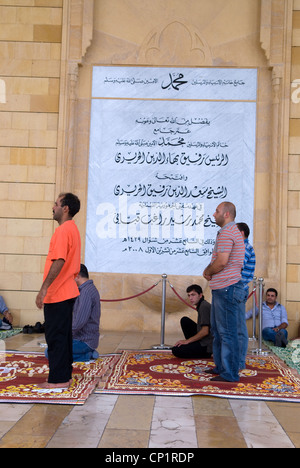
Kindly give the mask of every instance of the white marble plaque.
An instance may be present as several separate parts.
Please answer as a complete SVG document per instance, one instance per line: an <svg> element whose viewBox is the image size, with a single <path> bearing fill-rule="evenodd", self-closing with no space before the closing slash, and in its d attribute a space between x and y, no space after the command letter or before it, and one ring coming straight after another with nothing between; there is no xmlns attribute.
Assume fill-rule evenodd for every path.
<svg viewBox="0 0 300 468"><path fill-rule="evenodd" d="M201 275L211 256L217 230L213 216L216 206L223 201L232 201L237 206L237 221L246 222L252 229L253 221L256 112L256 70L216 69L178 69L135 67L95 67L94 74L91 122L86 241L86 263L90 271L103 272L184 275Z"/></svg>
<svg viewBox="0 0 300 468"><path fill-rule="evenodd" d="M94 67L92 94L93 98L170 99L213 100L239 100L256 101L256 84L257 70L253 69L187 68L123 67Z"/></svg>

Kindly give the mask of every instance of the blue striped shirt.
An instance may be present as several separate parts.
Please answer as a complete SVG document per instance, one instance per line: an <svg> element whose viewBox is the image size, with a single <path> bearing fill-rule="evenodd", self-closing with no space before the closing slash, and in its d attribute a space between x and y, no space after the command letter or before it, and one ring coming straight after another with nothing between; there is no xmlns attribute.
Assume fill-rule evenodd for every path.
<svg viewBox="0 0 300 468"><path fill-rule="evenodd" d="M98 347L99 342L100 330L99 332L101 311L100 302L100 295L92 280L88 280L79 287L80 296L77 297L74 305L72 329L73 339L86 343L90 348L94 350Z"/></svg>
<svg viewBox="0 0 300 468"><path fill-rule="evenodd" d="M256 263L256 258L254 249L247 238L245 240L244 238L245 250L245 254L244 263L242 271L242 280L245 289L247 288L249 283L253 280L254 276L255 269Z"/></svg>

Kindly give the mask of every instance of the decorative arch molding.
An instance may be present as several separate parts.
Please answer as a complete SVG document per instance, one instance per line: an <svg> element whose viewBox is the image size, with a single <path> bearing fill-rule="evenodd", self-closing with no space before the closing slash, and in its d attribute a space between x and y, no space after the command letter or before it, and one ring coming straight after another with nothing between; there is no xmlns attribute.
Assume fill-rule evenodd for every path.
<svg viewBox="0 0 300 468"><path fill-rule="evenodd" d="M288 150L290 91L290 79L293 0L261 0L261 18L260 41L272 73L272 111L271 134L271 155L269 197L269 226L268 279L280 287L282 301L286 296L286 242L287 228L288 156Z"/></svg>
<svg viewBox="0 0 300 468"><path fill-rule="evenodd" d="M57 172L56 184L58 192L65 190L72 190L73 184L73 163L76 145L77 90L79 66L82 64L87 51L92 42L93 32L94 0L64 0L63 5L63 24L62 41L61 64L60 91L60 103L59 116L58 139Z"/></svg>
<svg viewBox="0 0 300 468"><path fill-rule="evenodd" d="M176 62L183 66L184 65L212 66L212 58L211 51L208 45L198 29L191 25L184 24L178 21L174 21L162 26L159 26L150 32L145 39L140 49L138 62L144 64L171 65Z"/></svg>

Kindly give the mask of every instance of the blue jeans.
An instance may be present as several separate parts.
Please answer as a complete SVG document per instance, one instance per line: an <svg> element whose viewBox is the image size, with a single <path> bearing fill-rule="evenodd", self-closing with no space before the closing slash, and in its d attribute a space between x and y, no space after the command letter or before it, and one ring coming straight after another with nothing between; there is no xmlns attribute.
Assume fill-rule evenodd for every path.
<svg viewBox="0 0 300 468"><path fill-rule="evenodd" d="M96 351L92 349L85 343L78 340L73 340L73 362L86 362L99 357L99 353ZM45 351L45 355L48 359L48 349L46 349Z"/></svg>
<svg viewBox="0 0 300 468"><path fill-rule="evenodd" d="M249 293L249 289L248 286L245 290L245 299L240 304L239 318L238 327L239 347L240 357L239 368L240 370L245 369L246 365L246 357L248 350L249 338L248 331L246 323L246 304Z"/></svg>
<svg viewBox="0 0 300 468"><path fill-rule="evenodd" d="M99 354L85 343L81 341L73 339L73 362L84 362L89 361L98 357L99 357Z"/></svg>
<svg viewBox="0 0 300 468"><path fill-rule="evenodd" d="M214 290L212 292L211 323L214 338L213 345L213 356L216 368L216 372L225 380L234 382L239 380L240 353L239 336L239 325L241 325L240 315L241 313L241 304L245 301L247 294L241 281L226 288Z"/></svg>
<svg viewBox="0 0 300 468"><path fill-rule="evenodd" d="M262 336L265 341L272 341L275 345L276 341L276 336L278 332L274 331L274 329L270 327L267 327L262 330ZM280 332L284 334L286 339L288 338L288 333L286 329L281 329Z"/></svg>

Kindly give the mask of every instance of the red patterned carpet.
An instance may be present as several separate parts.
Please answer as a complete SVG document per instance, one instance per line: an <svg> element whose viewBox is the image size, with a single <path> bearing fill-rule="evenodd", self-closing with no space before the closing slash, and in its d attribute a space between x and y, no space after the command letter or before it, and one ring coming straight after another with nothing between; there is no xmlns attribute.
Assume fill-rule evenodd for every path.
<svg viewBox="0 0 300 468"><path fill-rule="evenodd" d="M110 376L98 385L95 393L140 394L165 395L203 395L230 398L236 398L262 400L276 400L294 402L300 402L300 375L296 376L284 363L274 356L248 356L246 369L240 373L240 381L236 383L211 382L211 375L203 372L207 367L214 367L213 361L208 359L186 360L175 358L170 351L124 351L114 366Z"/></svg>
<svg viewBox="0 0 300 468"><path fill-rule="evenodd" d="M30 403L79 404L84 404L89 395L93 392L100 378L113 364L115 360L115 356L105 356L89 364L83 363L73 363L73 377L71 385L68 389L57 389L47 390L39 388L40 383L47 381L49 370L48 365L48 361L43 354L35 353L5 352L7 353L0 353L0 402L11 403Z"/></svg>
<svg viewBox="0 0 300 468"><path fill-rule="evenodd" d="M49 369L47 360L42 353L28 353L12 352L0 353L0 402L13 403L44 403L82 405L91 393L141 394L185 396L194 395L203 395L227 398L300 402L300 376L290 369L279 359L275 356L248 356L246 369L240 373L240 383L229 383L211 382L211 375L204 373L204 369L214 365L212 360L205 359L199 360L183 360L175 358L170 351L125 351L121 354L103 356L91 363L74 363L72 383L68 389L57 389L45 390L38 386L47 380Z"/></svg>

